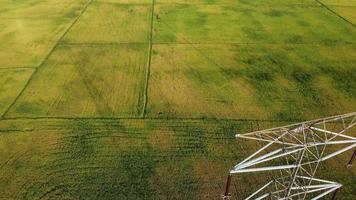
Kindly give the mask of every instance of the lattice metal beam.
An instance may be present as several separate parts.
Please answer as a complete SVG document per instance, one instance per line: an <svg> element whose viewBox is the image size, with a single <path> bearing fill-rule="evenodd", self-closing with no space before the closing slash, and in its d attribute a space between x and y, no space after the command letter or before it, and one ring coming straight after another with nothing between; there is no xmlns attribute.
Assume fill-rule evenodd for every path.
<svg viewBox="0 0 356 200"><path fill-rule="evenodd" d="M318 199L325 196L331 192L340 190L341 184L314 178L315 174L321 162L327 160L356 147L356 138L350 132L356 133L354 129L356 124L356 112L346 114L314 120L270 129L243 134L236 134L237 138L251 139L266 143L263 147L236 165L230 170L229 174L230 179L228 183L231 182L231 174L246 173L266 171L279 171L279 176L273 176L273 180L269 182L245 199L264 199L268 198L273 199L307 199ZM223 198L228 200L229 196L228 186ZM356 156L356 149L353 156L348 164L351 165ZM260 193L268 190L270 192L261 194ZM279 164L271 164L272 161Z"/></svg>

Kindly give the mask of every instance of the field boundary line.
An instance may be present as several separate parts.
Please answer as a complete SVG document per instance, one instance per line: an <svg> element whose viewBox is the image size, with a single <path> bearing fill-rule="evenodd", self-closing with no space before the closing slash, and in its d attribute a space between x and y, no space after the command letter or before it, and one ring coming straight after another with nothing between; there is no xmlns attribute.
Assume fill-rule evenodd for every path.
<svg viewBox="0 0 356 200"><path fill-rule="evenodd" d="M117 46L128 45L126 46L133 45L145 45L148 43L146 42L110 42L104 43L106 42L100 43L100 42L98 43L60 43L59 46L86 46L90 47L95 46Z"/></svg>
<svg viewBox="0 0 356 200"><path fill-rule="evenodd" d="M330 12L344 21L350 24L355 27L356 25L356 24L355 24L339 14L335 11L333 10L325 4L319 0L315 0L318 4L319 2L319 4Z"/></svg>
<svg viewBox="0 0 356 200"><path fill-rule="evenodd" d="M151 121L149 120L165 121L178 120L176 121L182 120L180 121L189 120L193 120L214 121L229 121L250 122L295 122L306 121L310 119L291 119L287 120L269 119L263 119L241 118L227 118L205 117L147 117L143 118L137 117L63 117L55 116L51 117L45 116L40 116L38 117L6 117L1 120L4 121L26 120L136 120Z"/></svg>
<svg viewBox="0 0 356 200"><path fill-rule="evenodd" d="M155 0L152 0L151 9L151 13L150 28L148 42L149 49L148 50L148 58L146 68L145 83L143 95L143 105L142 110L140 116L142 118L144 118L146 114L146 110L148 102L148 88L149 80L151 72L152 53L153 43L153 30L154 16Z"/></svg>
<svg viewBox="0 0 356 200"><path fill-rule="evenodd" d="M259 42L261 43L244 42L246 43L240 42L152 42L153 45L208 45L221 45L242 46L331 46L329 45L337 46L356 45L356 42L338 42L328 43L328 44L320 42L298 43L284 43L280 42L272 43L267 43ZM112 42L94 43L96 42L90 43L92 42L86 43L71 43L63 42L65 43L60 43L59 46L75 46L73 47L80 46L96 47L103 46L121 46L128 45L126 46L133 45L147 45L148 42ZM34 68L36 67L31 67Z"/></svg>
<svg viewBox="0 0 356 200"><path fill-rule="evenodd" d="M234 46L339 46L356 45L356 42L339 42L329 43L329 44L318 42L320 43L281 43L283 42L277 43L251 43L231 42L155 42L154 45L204 45L208 46L210 45L214 45L229 46L227 45ZM187 39L181 38L185 40Z"/></svg>
<svg viewBox="0 0 356 200"><path fill-rule="evenodd" d="M22 89L19 93L14 100L3 113L0 117L0 120L4 118L5 116L9 111L15 104L22 95L33 79L35 75L39 70L46 62L58 46L62 40L65 36L70 30L77 22L79 19L85 12L89 6L93 1L94 0L89 0L85 5L79 14L68 27L60 37L41 62L35 69L26 83Z"/></svg>
<svg viewBox="0 0 356 200"><path fill-rule="evenodd" d="M29 69L33 69L38 68L34 66L32 67L6 67L0 68L0 70L15 70L18 69L16 70L22 69L26 70Z"/></svg>

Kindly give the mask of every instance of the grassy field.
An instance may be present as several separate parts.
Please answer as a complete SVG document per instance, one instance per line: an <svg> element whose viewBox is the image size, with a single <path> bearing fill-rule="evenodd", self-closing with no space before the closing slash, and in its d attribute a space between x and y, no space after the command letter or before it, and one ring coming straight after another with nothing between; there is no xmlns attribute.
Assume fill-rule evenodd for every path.
<svg viewBox="0 0 356 200"><path fill-rule="evenodd" d="M224 188L226 170L240 159L253 151L251 143L241 143L232 137L235 131L241 132L250 131L257 128L275 126L280 123L274 122L219 120L133 120L3 120L0 124L2 134L0 138L1 177L0 192L6 197L18 199L120 199L218 199ZM235 176L233 187L234 198L242 198L265 180L260 175L248 176ZM354 199L355 184L352 177L356 169L340 170L329 178L344 183L343 199ZM327 164L321 170L321 174L329 174L331 168L342 168L350 156L350 152Z"/></svg>
<svg viewBox="0 0 356 200"><path fill-rule="evenodd" d="M197 45L193 46L185 44L181 45L155 45L153 49L151 83L150 81L148 115L154 117L164 116L205 117L241 118L254 119L275 119L279 120L302 119L327 115L334 113L352 111L355 107L355 76L354 72L356 60L356 49L354 45L311 46L305 45L220 45Z"/></svg>
<svg viewBox="0 0 356 200"><path fill-rule="evenodd" d="M252 152L261 144L235 139L236 134L332 115L356 111L356 0L93 0L0 0L0 199L218 199L224 189L227 172L232 166ZM322 165L318 176L343 183L342 199L356 200L355 168L343 169L351 154L349 152ZM263 184L268 173L233 177L233 199L241 199Z"/></svg>
<svg viewBox="0 0 356 200"><path fill-rule="evenodd" d="M18 117L20 116L39 117L53 116L56 117L93 117L97 116L106 117L111 117L115 116L128 117L138 116L141 112L142 108L142 97L144 90L144 84L146 56L146 46L140 45L107 45L98 47L89 45L59 45L43 66L36 74L23 93L9 111L6 116ZM125 59L117 59L121 57Z"/></svg>
<svg viewBox="0 0 356 200"><path fill-rule="evenodd" d="M356 23L356 15L352 8L356 6L356 1L354 0L321 0L323 1L319 1L324 4L328 7L338 15L342 17L345 21L349 21L351 23L355 25Z"/></svg>
<svg viewBox="0 0 356 200"><path fill-rule="evenodd" d="M128 4L106 3L94 2L83 15L80 20L66 35L63 41L69 43L136 43L143 43L147 42L148 38L150 14L150 6L147 4Z"/></svg>
<svg viewBox="0 0 356 200"><path fill-rule="evenodd" d="M18 68L20 69L0 69L0 90L1 94L0 99L0 113L4 113L13 100L17 95L19 90L24 87L25 84L28 79L33 71L32 69L25 69L27 68L22 69Z"/></svg>
<svg viewBox="0 0 356 200"><path fill-rule="evenodd" d="M1 51L0 58L0 68L31 67L36 67L40 64L54 45L59 37L63 34L73 18L77 16L85 1L82 0L78 1L58 1L38 1L34 0L28 1L16 1L0 0L0 47Z"/></svg>

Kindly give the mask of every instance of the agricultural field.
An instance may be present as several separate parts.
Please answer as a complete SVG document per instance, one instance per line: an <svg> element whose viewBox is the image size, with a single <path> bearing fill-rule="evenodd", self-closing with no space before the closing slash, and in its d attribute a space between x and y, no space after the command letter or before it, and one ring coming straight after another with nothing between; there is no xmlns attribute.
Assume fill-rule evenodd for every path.
<svg viewBox="0 0 356 200"><path fill-rule="evenodd" d="M256 150L260 143L238 140L233 135L323 117L356 111L356 0L0 0L0 199L210 199L219 199L224 190L227 172L230 168ZM344 168L352 153L351 151L323 164L317 176L342 183L341 199L356 200L356 168ZM233 177L232 199L242 199L264 183L267 175L251 174Z"/></svg>

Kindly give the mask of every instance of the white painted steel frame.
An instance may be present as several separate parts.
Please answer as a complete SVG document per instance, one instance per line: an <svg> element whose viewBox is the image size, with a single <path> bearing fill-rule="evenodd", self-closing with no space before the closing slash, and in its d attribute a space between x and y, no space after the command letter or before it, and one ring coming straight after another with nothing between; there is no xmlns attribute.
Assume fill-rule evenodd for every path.
<svg viewBox="0 0 356 200"><path fill-rule="evenodd" d="M286 177L280 176L274 178L245 199L264 199L269 198L282 200L299 199L306 199L307 195L313 193L313 200L319 199L334 191L338 190L342 185L338 183L315 178L314 176L320 162L324 161L356 147L356 138L350 135L344 134L351 130L356 124L356 112L329 117L275 128L243 134L237 134L236 137L240 138L256 140L262 142L267 142L267 144L245 159L236 165L230 170L230 174L267 171L280 171L280 174L286 174ZM267 188L271 186L275 184L271 192L259 194ZM278 161L282 160L279 165L270 165L270 161ZM276 149L269 150L272 146ZM225 200L229 196L223 196ZM329 149L330 145L335 147ZM314 183L319 182L319 184Z"/></svg>

